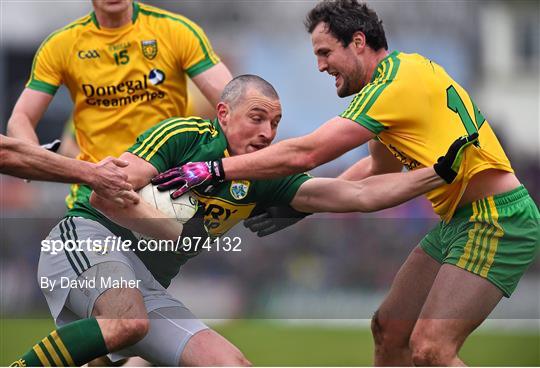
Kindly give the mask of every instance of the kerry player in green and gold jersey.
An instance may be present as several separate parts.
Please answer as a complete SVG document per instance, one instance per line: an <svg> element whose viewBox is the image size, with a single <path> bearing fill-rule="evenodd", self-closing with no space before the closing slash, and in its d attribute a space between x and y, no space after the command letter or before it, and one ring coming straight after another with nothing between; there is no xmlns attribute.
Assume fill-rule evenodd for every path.
<svg viewBox="0 0 540 368"><path fill-rule="evenodd" d="M193 316L182 303L167 293L166 288L179 269L197 251L156 252L109 250L105 252L84 249L62 252L42 251L38 273L40 280L48 280L49 287L42 287L52 314L60 328L44 339L21 358L24 364L82 364L97 355L112 351L112 360L136 354L155 364L168 365L244 365L249 363L234 346ZM256 151L269 145L274 139L281 116L281 108L277 94L271 85L259 77L247 75L236 78L225 88L221 101L217 106L217 119L211 121L198 118L173 118L165 120L140 136L137 142L120 157L130 163L125 172L134 188L144 187L155 174L190 160L212 160L230 155L234 156ZM194 192L203 204L205 227L212 236L222 235L239 221L248 217L257 205L289 204L300 211L371 211L398 204L445 183L430 167L411 173L398 173L374 177L357 183L334 179L312 178L305 173L266 181L235 181L201 189ZM206 229L200 226L197 234L189 222L183 226L163 215L151 205L143 202L126 207L120 207L86 189L64 219L50 232L49 241L100 240L115 236L135 240L130 230L161 239L177 239L179 235L206 235ZM73 288L57 287L62 277L83 283L104 278L131 282L137 287L88 286ZM473 141L460 138L440 161L449 170L462 148ZM98 328L88 329L85 339L86 346L81 349L74 333L87 321L97 321Z"/></svg>

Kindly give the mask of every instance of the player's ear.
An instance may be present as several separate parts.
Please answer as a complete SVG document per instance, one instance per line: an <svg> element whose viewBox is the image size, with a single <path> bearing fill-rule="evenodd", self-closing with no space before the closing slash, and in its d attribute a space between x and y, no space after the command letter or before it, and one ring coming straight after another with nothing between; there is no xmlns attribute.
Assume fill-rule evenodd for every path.
<svg viewBox="0 0 540 368"><path fill-rule="evenodd" d="M216 108L217 114L217 116L219 120L222 125L227 125L229 117L230 111L230 109L227 103L220 101L222 102L219 102Z"/></svg>
<svg viewBox="0 0 540 368"><path fill-rule="evenodd" d="M355 49L356 50L361 51L365 48L366 44L366 39L364 33L360 31L356 31L353 35L351 43Z"/></svg>

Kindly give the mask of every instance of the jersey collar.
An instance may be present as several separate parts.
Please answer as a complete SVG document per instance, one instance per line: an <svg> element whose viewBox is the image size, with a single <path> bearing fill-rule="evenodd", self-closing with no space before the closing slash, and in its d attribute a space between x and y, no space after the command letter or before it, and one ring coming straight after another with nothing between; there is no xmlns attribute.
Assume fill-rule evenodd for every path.
<svg viewBox="0 0 540 368"><path fill-rule="evenodd" d="M132 24L136 24L135 23L138 17L140 9L138 2L134 1L132 5L133 7L132 20ZM102 29L101 28L98 21L94 11L91 12L91 17L92 21L98 29ZM124 28L124 26L123 26L118 29L123 28Z"/></svg>
<svg viewBox="0 0 540 368"><path fill-rule="evenodd" d="M382 68L382 64L388 59L396 57L399 53L399 51L398 50L394 50L393 52L389 54L378 63L373 73L370 83L374 81L380 74L380 70L378 69Z"/></svg>
<svg viewBox="0 0 540 368"><path fill-rule="evenodd" d="M220 152L223 152L223 157L229 157L230 155L229 151L228 150L228 142L219 122L218 118L216 117L212 122L213 125L218 132L218 134L217 138L221 147L219 148Z"/></svg>

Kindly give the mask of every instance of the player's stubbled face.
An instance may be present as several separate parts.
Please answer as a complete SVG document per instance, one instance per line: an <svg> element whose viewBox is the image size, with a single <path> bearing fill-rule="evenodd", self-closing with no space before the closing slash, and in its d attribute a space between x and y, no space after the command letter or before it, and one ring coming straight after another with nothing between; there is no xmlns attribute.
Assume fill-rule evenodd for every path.
<svg viewBox="0 0 540 368"><path fill-rule="evenodd" d="M325 23L321 22L315 28L312 33L312 46L317 59L318 68L320 72L326 72L334 77L338 96L345 97L359 92L363 86L363 68L359 59L354 50L352 41L347 47L343 47L343 44L329 32Z"/></svg>
<svg viewBox="0 0 540 368"><path fill-rule="evenodd" d="M121 13L128 10L132 3L132 0L91 0L95 10L96 9L101 10L102 12L110 14L114 14Z"/></svg>
<svg viewBox="0 0 540 368"><path fill-rule="evenodd" d="M281 119L282 113L280 101L265 96L256 90L248 87L243 96L229 111L228 117L221 122L228 141L230 155L238 155L253 152L266 147L271 144L277 132L278 125Z"/></svg>

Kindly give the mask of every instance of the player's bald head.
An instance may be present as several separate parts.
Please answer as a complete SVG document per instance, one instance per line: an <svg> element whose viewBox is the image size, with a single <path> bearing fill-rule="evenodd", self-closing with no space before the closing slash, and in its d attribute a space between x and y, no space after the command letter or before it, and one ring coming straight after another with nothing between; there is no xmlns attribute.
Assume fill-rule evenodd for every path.
<svg viewBox="0 0 540 368"><path fill-rule="evenodd" d="M237 103L242 101L248 89L253 89L270 99L275 100L280 100L277 92L269 82L257 75L245 74L234 78L226 85L221 95L221 101L226 103L233 108Z"/></svg>

